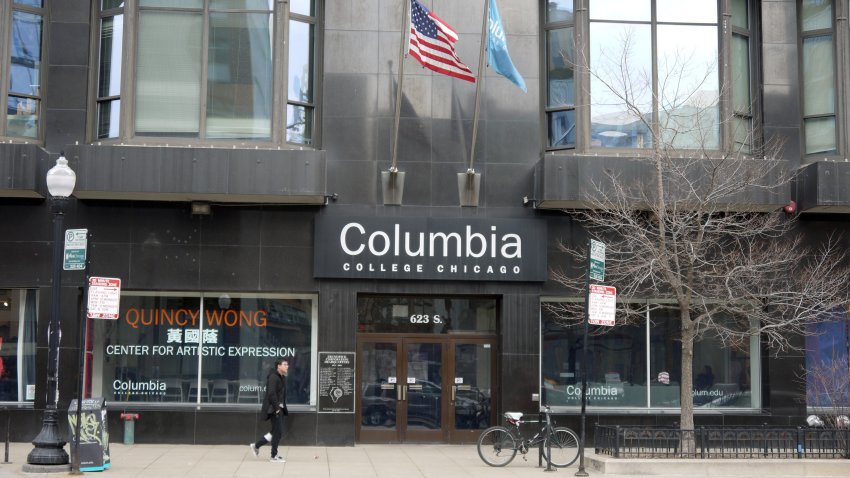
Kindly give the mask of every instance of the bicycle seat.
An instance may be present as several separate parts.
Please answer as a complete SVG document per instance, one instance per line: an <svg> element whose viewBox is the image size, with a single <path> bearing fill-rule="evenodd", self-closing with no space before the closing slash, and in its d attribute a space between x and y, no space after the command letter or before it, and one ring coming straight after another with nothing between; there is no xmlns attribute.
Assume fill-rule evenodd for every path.
<svg viewBox="0 0 850 478"><path fill-rule="evenodd" d="M513 424L518 423L521 419L524 413L520 412L505 412L504 415L507 420L511 423Z"/></svg>

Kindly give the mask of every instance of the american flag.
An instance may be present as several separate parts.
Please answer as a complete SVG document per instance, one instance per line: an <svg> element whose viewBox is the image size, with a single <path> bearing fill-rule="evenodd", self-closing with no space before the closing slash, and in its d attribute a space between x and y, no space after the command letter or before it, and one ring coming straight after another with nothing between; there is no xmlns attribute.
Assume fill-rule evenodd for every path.
<svg viewBox="0 0 850 478"><path fill-rule="evenodd" d="M471 82L475 82L475 78L468 66L461 61L455 52L453 44L458 40L458 35L452 28L424 6L417 0L411 0L411 19L409 49L409 54L418 60L424 67L440 73Z"/></svg>

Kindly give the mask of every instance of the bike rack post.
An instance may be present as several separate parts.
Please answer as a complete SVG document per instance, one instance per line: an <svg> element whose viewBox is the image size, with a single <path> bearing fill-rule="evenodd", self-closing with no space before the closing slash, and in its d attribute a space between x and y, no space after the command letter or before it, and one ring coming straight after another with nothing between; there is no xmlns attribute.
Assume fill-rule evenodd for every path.
<svg viewBox="0 0 850 478"><path fill-rule="evenodd" d="M548 412L545 415L546 436L544 440L547 446L547 455L549 458L547 461L547 466L544 472L551 472L557 470L552 466L551 457L551 440L548 438L551 438L552 425L551 422L551 417ZM542 443L541 446L542 449Z"/></svg>
<svg viewBox="0 0 850 478"><path fill-rule="evenodd" d="M5 450L5 452L3 464L10 464L9 458L10 446L10 412L9 407L4 407L6 414L7 419L6 424Z"/></svg>

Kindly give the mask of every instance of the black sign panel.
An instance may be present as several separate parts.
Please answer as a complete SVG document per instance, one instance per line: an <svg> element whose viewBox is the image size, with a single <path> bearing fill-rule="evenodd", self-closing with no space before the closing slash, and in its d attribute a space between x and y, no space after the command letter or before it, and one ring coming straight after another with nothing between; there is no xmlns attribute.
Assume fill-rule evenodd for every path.
<svg viewBox="0 0 850 478"><path fill-rule="evenodd" d="M354 413L354 405L355 354L351 352L319 352L318 357L319 361L318 372L318 413Z"/></svg>
<svg viewBox="0 0 850 478"><path fill-rule="evenodd" d="M81 414L79 450L80 458L80 471L103 471L111 466L111 461L109 449L109 439L105 403L102 397L83 399L80 408ZM76 433L76 419L77 399L73 399L69 405L68 418L71 431L71 449L73 454L77 438Z"/></svg>
<svg viewBox="0 0 850 478"><path fill-rule="evenodd" d="M545 281L547 276L546 257L546 226L544 221L524 219L435 218L396 218L376 217L362 218L336 217L321 215L316 218L314 268L316 277L341 278L488 281Z"/></svg>

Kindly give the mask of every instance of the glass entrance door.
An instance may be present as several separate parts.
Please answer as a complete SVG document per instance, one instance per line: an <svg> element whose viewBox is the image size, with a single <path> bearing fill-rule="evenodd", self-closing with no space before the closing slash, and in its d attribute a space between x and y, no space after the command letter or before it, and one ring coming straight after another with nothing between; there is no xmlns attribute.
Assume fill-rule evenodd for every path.
<svg viewBox="0 0 850 478"><path fill-rule="evenodd" d="M476 441L480 432L492 423L494 410L493 397L495 374L495 338L425 337L394 337L362 335L358 339L358 359L359 395L357 399L357 440L362 443L418 442L444 442L471 443Z"/></svg>

